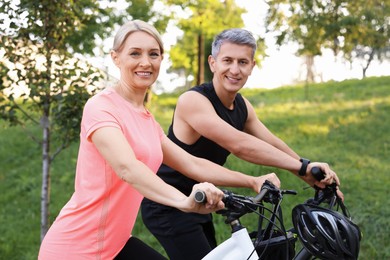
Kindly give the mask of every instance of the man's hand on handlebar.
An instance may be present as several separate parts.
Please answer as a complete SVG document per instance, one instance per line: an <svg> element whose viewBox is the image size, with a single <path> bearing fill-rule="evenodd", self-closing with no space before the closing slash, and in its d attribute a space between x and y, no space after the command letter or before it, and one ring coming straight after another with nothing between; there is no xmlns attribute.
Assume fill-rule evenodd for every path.
<svg viewBox="0 0 390 260"><path fill-rule="evenodd" d="M344 197L343 193L339 190L340 183L339 179L336 173L331 169L327 163L315 162L311 162L308 166L307 170L308 172L306 176L309 176L310 180L308 181L313 181L315 186L316 186L321 189L324 189L325 187L334 183L336 183L337 187L337 193L340 198L344 201ZM320 169L321 173L319 174L323 176L322 178L318 178L318 176L314 176L313 172L315 171L315 167L316 168Z"/></svg>
<svg viewBox="0 0 390 260"><path fill-rule="evenodd" d="M338 187L340 184L339 180L336 174L333 170L332 171L327 163L325 163L313 162L308 165L307 170L306 176L305 176L307 181L322 189L329 185L336 183ZM315 169L313 168L317 168L321 170L321 174L316 176L315 177L312 173L312 169ZM317 177L319 176L323 176L321 178Z"/></svg>

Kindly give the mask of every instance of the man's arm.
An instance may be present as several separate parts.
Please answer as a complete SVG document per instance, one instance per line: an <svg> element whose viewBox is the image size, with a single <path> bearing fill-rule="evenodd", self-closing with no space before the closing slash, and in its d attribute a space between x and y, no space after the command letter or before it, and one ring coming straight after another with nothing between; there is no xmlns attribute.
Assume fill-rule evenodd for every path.
<svg viewBox="0 0 390 260"><path fill-rule="evenodd" d="M219 117L208 99L202 95L193 91L189 91L180 96L177 103L174 116L174 122L173 129L176 136L182 141L188 144L194 143L201 135L213 141L226 149L236 156L244 160L255 164L272 166L292 171L298 171L301 165L299 157L295 158L287 153L277 148L259 137L261 134L254 135L236 129Z"/></svg>
<svg viewBox="0 0 390 260"><path fill-rule="evenodd" d="M298 160L300 159L299 155L294 151L282 140L275 135L259 120L253 107L249 101L245 98L244 98L248 112L248 118L246 122L244 131L249 134L255 136L260 139L270 144L276 148L288 154L292 157Z"/></svg>
<svg viewBox="0 0 390 260"><path fill-rule="evenodd" d="M270 132L257 118L254 110L251 104L248 108L248 122L245 128L245 132L236 129L227 123L218 116L209 100L199 93L192 91L188 91L179 97L175 111L173 131L178 138L185 143L190 144L194 143L201 135L213 141L226 149L239 158L255 164L271 166L291 171L310 185L324 186L307 173L304 177L297 174L302 165L297 154L282 141ZM321 163L313 163L306 168L309 173L312 166L319 166L329 177L323 182L329 182L333 179L337 178L336 174L331 170L327 164Z"/></svg>

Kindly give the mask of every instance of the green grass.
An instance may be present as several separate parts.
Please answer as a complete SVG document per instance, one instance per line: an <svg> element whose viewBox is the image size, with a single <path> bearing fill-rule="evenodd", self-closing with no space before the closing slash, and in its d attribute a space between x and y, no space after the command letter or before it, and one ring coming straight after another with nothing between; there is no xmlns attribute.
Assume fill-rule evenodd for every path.
<svg viewBox="0 0 390 260"><path fill-rule="evenodd" d="M389 160L390 152L390 76L361 80L350 80L342 82L331 82L309 86L307 99L303 86L290 86L271 90L253 89L243 89L242 93L252 102L260 119L267 125L269 129L288 143L297 153L314 161L327 161L338 174L341 180L346 204L363 233L359 259L390 259L390 203L388 199L390 180L389 176L390 168ZM7 127L4 122L0 122L0 259L36 259L40 241L41 148L29 139L20 127ZM61 208L71 195L73 187L78 144L74 144L56 158L52 166L50 220L54 219ZM312 190L304 189L306 185L288 172L274 168L258 166L239 160L232 155L225 166L253 175L271 172L277 172L282 182L282 188L298 190L299 195L292 197L288 197L283 201L286 226L291 226L290 215L292 207L312 195ZM153 97L152 111L165 130L169 126L177 95L162 95ZM161 248L139 219L133 233L161 252ZM222 241L228 237L230 232L229 227L224 224L221 216L215 214L215 219L218 241ZM242 220L251 228L254 224L254 219L249 217ZM240 192L251 195L251 190L239 189ZM39 134L39 129L31 129Z"/></svg>

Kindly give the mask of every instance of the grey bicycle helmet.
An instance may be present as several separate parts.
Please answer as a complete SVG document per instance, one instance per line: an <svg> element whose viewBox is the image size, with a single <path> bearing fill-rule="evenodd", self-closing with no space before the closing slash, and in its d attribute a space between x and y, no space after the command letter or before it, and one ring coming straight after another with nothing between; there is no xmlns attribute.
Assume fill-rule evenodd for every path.
<svg viewBox="0 0 390 260"><path fill-rule="evenodd" d="M336 211L327 209L319 206L308 204L298 204L292 211L293 224L304 247L313 255L322 259L357 259L360 246L361 235L359 227L343 215Z"/></svg>

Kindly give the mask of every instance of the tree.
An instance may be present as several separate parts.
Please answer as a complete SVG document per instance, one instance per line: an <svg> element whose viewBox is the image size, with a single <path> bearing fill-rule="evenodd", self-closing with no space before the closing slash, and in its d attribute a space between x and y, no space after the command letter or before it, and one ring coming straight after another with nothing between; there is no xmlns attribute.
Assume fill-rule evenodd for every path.
<svg viewBox="0 0 390 260"><path fill-rule="evenodd" d="M346 59L350 60L362 56L363 52L361 50L371 49L370 54L363 56L367 57L367 67L374 56L374 52L379 59L381 53L388 49L389 45L389 0L358 1L352 0L341 0L323 1L315 0L311 1L307 0L275 0L271 1L267 1L270 7L266 18L267 30L276 32L277 44L281 45L289 41L297 42L299 47L296 55L311 57L308 61L313 60L314 57L322 54L322 48L328 48L332 49L335 55L341 51ZM311 81L310 77L312 69L307 65L307 81Z"/></svg>
<svg viewBox="0 0 390 260"><path fill-rule="evenodd" d="M13 125L26 125L30 122L42 128L42 137L31 136L33 140L39 143L42 148L42 180L41 203L41 240L45 235L49 225L48 221L50 170L50 166L52 161L58 153L76 139L81 110L85 100L94 92L89 92L87 87L101 78L100 73L87 64L74 58L69 54L68 50L91 52L94 45L92 40L87 41L81 40L94 34L98 27L97 16L92 11L99 11L99 7L91 2L84 1L78 5L65 1L23 1L17 5L12 2L6 1L1 5L1 12L8 14L9 28L2 28L1 42L4 54L1 64L2 77L0 107L1 117L7 120ZM50 152L55 144L57 147L54 152ZM58 138L59 142L51 142ZM101 35L107 32L100 31Z"/></svg>
<svg viewBox="0 0 390 260"><path fill-rule="evenodd" d="M363 79L366 77L366 73L372 61L376 59L381 62L386 59L390 59L390 0L378 0L376 1L355 1L350 3L349 7L349 11L355 18L357 22L355 30L346 36L347 37L346 42L350 42L350 45L343 49L344 55L345 58L350 61L357 60L361 61Z"/></svg>
<svg viewBox="0 0 390 260"><path fill-rule="evenodd" d="M224 0L226 1L214 0L189 1L181 0L165 0L165 3L173 9L180 9L182 13L186 13L189 17L175 17L178 27L184 32L183 36L179 39L177 44L170 49L170 58L172 62L171 71L183 71L187 80L192 75L196 80L196 85L211 79L211 73L206 69L207 57L210 52L205 51L206 46L210 46L214 36L224 29L235 27L243 27L243 22L241 16L244 10L236 5L234 0ZM205 78L205 74L209 78Z"/></svg>
<svg viewBox="0 0 390 260"><path fill-rule="evenodd" d="M297 56L306 56L306 82L310 82L314 81L313 66L314 68L314 57L322 54L322 48L331 48L334 52L338 52L338 38L343 9L342 1L318 1L296 0L291 1L285 0L277 0L273 1L267 1L270 7L268 11L266 19L267 31L276 33L276 43L280 46L288 42L293 42L298 43Z"/></svg>
<svg viewBox="0 0 390 260"><path fill-rule="evenodd" d="M129 16L135 19L140 19L150 23L154 25L159 32L164 32L170 19L169 14L165 14L158 8L162 8L162 6L157 4L161 1L149 0L126 0L128 5L125 9L124 16L122 19L128 19Z"/></svg>
<svg viewBox="0 0 390 260"><path fill-rule="evenodd" d="M129 14L125 11L120 12L111 6L115 2L88 0L75 1L43 0L24 0L18 1L6 0L0 4L0 25L0 52L3 56L0 61L0 117L6 120L12 125L28 126L32 124L37 125L42 129L42 137L30 135L32 139L42 146L42 181L41 204L41 240L46 233L49 225L48 218L50 182L50 166L55 157L73 141L78 140L79 128L83 106L87 99L97 91L103 77L103 73L90 65L87 61L77 54L92 55L97 45L97 40L102 40L111 35L113 26L117 23L129 18ZM157 20L147 4L154 1L139 0L130 2L127 11L131 12L132 18L146 19L154 19L159 28L164 28L167 22L159 16Z"/></svg>

